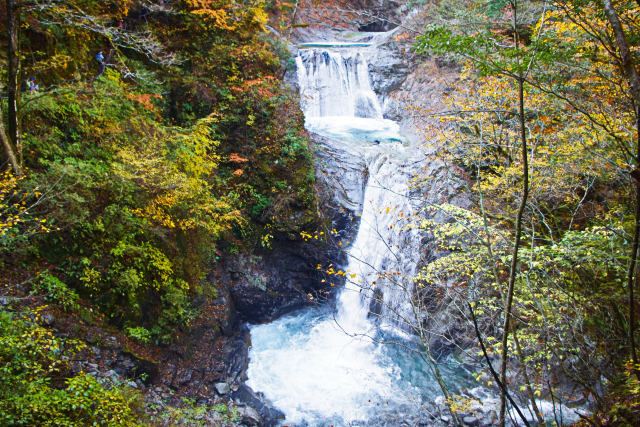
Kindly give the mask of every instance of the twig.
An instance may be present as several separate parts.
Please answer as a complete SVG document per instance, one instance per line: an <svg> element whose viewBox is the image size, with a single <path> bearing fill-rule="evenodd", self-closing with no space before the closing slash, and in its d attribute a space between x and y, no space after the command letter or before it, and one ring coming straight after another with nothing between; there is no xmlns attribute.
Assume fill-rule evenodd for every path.
<svg viewBox="0 0 640 427"><path fill-rule="evenodd" d="M468 303L468 307L471 314L474 326L475 332L483 353L485 359L490 371L494 378L496 382L520 417L525 425L528 427L531 427L528 421L521 411L519 407L512 398L505 386L500 380L498 375L494 369L490 361L482 338L478 327L476 318L472 307L470 303Z"/></svg>

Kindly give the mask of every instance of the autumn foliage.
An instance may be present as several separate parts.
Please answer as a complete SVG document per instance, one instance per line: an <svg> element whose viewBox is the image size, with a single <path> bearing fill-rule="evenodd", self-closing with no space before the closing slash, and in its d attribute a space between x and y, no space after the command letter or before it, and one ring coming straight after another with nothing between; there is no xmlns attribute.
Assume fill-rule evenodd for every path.
<svg viewBox="0 0 640 427"><path fill-rule="evenodd" d="M33 76L41 92L22 91L21 106L24 163L28 172L22 178L6 173L0 179L0 246L3 271L22 270L21 266L55 265L55 275L122 330L146 330L156 343L169 342L195 318L192 297L216 294L215 286L204 280L218 254L248 250L259 244L265 231L294 235L315 220L314 172L301 114L294 99L280 81L287 54L282 44L266 35L269 14L262 1L185 0L171 3L161 2L77 0L18 11L23 24L20 34L23 77ZM106 71L98 76L97 51L105 53Z"/></svg>

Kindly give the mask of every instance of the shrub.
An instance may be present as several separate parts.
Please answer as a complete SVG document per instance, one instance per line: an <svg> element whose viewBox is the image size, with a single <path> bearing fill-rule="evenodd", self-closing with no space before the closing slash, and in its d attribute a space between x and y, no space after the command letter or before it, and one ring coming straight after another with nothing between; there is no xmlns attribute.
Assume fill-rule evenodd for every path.
<svg viewBox="0 0 640 427"><path fill-rule="evenodd" d="M11 313L0 307L0 425L77 426L92 425L137 426L136 415L130 405L132 400L127 398L124 389L115 386L107 388L101 384L93 377L84 373L70 375L71 370L67 361L84 346L73 340L65 340L56 336L50 331L31 320L40 318L38 310L24 313Z"/></svg>
<svg viewBox="0 0 640 427"><path fill-rule="evenodd" d="M79 306L78 302L79 298L78 294L73 290L68 288L66 284L61 281L56 277L47 272L45 272L38 277L34 283L33 290L36 293L44 295L47 301L60 305L65 311L78 310Z"/></svg>

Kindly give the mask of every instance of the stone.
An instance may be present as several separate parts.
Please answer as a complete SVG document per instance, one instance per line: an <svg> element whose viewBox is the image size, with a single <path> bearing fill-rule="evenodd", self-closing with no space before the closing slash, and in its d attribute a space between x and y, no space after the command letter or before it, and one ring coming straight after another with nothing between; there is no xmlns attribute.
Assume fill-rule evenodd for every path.
<svg viewBox="0 0 640 427"><path fill-rule="evenodd" d="M231 394L233 400L240 405L245 405L250 407L257 411L260 416L262 423L267 426L276 425L282 420L284 419L284 413L273 407L267 402L261 399L250 387L245 384L241 384L236 391Z"/></svg>
<svg viewBox="0 0 640 427"><path fill-rule="evenodd" d="M222 414L220 414L215 411L210 411L204 419L205 423L205 425L209 425L214 426L224 425L224 420Z"/></svg>
<svg viewBox="0 0 640 427"><path fill-rule="evenodd" d="M188 384L191 380L193 375L193 371L189 369L178 369L174 378L173 382L173 386L184 386Z"/></svg>
<svg viewBox="0 0 640 427"><path fill-rule="evenodd" d="M238 418L240 422L250 427L257 427L262 425L262 420L259 414L254 408L250 407L245 407L240 409L238 414Z"/></svg>
<svg viewBox="0 0 640 427"><path fill-rule="evenodd" d="M55 317L51 314L47 313L42 316L42 320L45 326L52 326L55 322Z"/></svg>
<svg viewBox="0 0 640 427"><path fill-rule="evenodd" d="M122 375L130 379L135 379L140 378L147 385L152 383L159 377L159 370L157 365L155 362L139 357L132 353L127 351L124 351L119 353L115 360L115 365ZM189 371L187 382L191 379L191 374Z"/></svg>
<svg viewBox="0 0 640 427"><path fill-rule="evenodd" d="M0 305L5 306L9 304L9 299L5 297L0 297Z"/></svg>
<svg viewBox="0 0 640 427"><path fill-rule="evenodd" d="M250 336L248 328L244 328L236 337L231 344L225 351L224 360L225 358L225 377L231 382L240 382L242 381L247 369L249 361L248 356L248 349L250 340Z"/></svg>
<svg viewBox="0 0 640 427"><path fill-rule="evenodd" d="M451 422L451 417L447 415L442 415L440 418L441 421L448 424L449 423Z"/></svg>
<svg viewBox="0 0 640 427"><path fill-rule="evenodd" d="M86 336L85 340L90 344L97 344L101 339L101 337L99 335L91 333L90 333ZM98 347L93 347L96 348Z"/></svg>
<svg viewBox="0 0 640 427"><path fill-rule="evenodd" d="M462 420L465 425L473 426L477 426L478 424L478 418L477 418L473 416L465 416Z"/></svg>
<svg viewBox="0 0 640 427"><path fill-rule="evenodd" d="M214 387L215 387L216 391L221 395L225 395L229 393L230 391L230 386L225 382L219 382L221 383L216 383Z"/></svg>
<svg viewBox="0 0 640 427"><path fill-rule="evenodd" d="M234 308L236 322L261 323L271 321L282 315L307 305L311 302L307 296L310 292L313 296L319 290L329 291L331 287L323 278L322 273L315 269L317 265L341 264L340 257L344 251L343 248L329 253L324 249L323 244L316 240L307 242L294 240L289 240L285 235L272 239L271 244L272 249L258 250L252 255L232 257L219 267L228 272L221 279L229 284L229 298ZM337 277L336 286L343 284L345 277Z"/></svg>

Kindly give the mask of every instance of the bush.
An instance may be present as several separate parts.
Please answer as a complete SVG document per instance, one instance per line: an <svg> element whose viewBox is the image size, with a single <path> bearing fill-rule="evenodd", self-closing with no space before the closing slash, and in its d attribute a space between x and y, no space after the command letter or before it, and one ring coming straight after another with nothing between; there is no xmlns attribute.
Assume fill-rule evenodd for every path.
<svg viewBox="0 0 640 427"><path fill-rule="evenodd" d="M95 425L126 426L137 426L136 416L124 389L115 386L107 388L101 384L93 377L86 374L70 375L71 370L67 361L84 346L76 341L63 339L54 336L52 332L28 319L40 319L39 312L11 313L0 307L0 425L76 426Z"/></svg>
<svg viewBox="0 0 640 427"><path fill-rule="evenodd" d="M71 289L68 288L66 284L61 281L56 277L47 272L45 272L38 277L34 283L33 290L36 293L44 295L47 300L48 301L59 305L66 311L78 310L80 306L78 303L79 297L77 293Z"/></svg>

